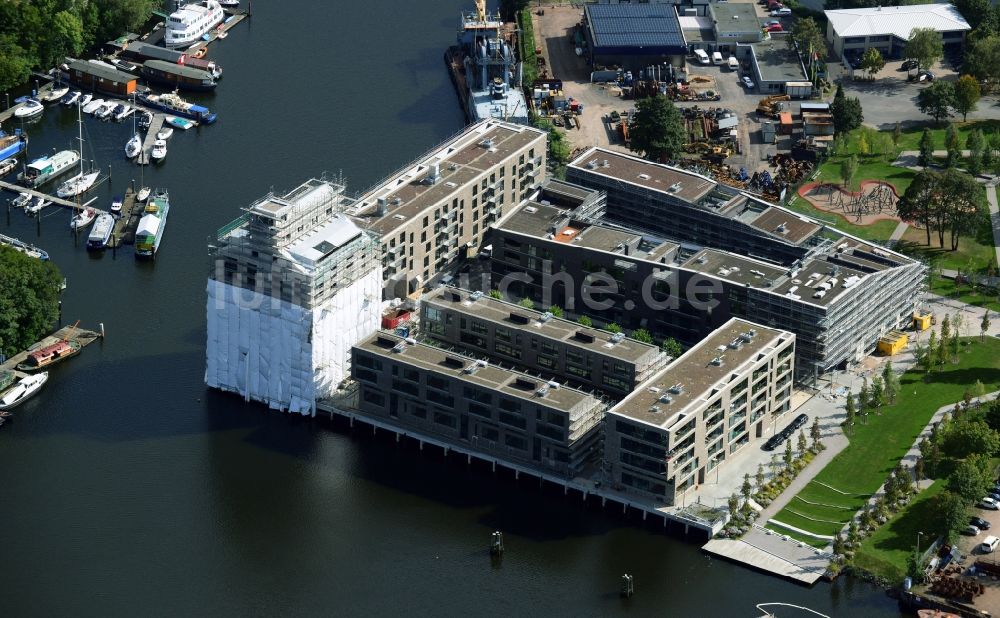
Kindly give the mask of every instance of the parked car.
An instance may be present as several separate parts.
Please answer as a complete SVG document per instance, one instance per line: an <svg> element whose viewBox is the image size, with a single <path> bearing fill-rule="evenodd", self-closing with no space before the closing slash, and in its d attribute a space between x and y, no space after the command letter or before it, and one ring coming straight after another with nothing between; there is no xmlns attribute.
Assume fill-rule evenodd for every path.
<svg viewBox="0 0 1000 618"><path fill-rule="evenodd" d="M808 421L808 417L804 414L800 414L795 418L790 426L794 430L803 427Z"/></svg>
<svg viewBox="0 0 1000 618"><path fill-rule="evenodd" d="M905 70L907 71L915 69L919 67L918 61L913 59L906 59L901 65L901 70Z"/></svg>
<svg viewBox="0 0 1000 618"><path fill-rule="evenodd" d="M997 490L993 490L988 493L988 496L999 503L1000 503L1000 492L996 491Z"/></svg>
<svg viewBox="0 0 1000 618"><path fill-rule="evenodd" d="M779 25L781 24L780 20L768 20L768 21L764 23L765 27L773 25Z"/></svg>
<svg viewBox="0 0 1000 618"><path fill-rule="evenodd" d="M770 24L772 25L767 25L764 29L765 32L783 32L783 26L780 24Z"/></svg>
<svg viewBox="0 0 1000 618"><path fill-rule="evenodd" d="M779 17L790 16L792 13L791 9L786 7L781 7L771 11L770 15Z"/></svg>
<svg viewBox="0 0 1000 618"><path fill-rule="evenodd" d="M969 523L974 526L975 526L981 530L986 530L990 529L991 525L990 523L983 519L978 517L971 517Z"/></svg>
<svg viewBox="0 0 1000 618"><path fill-rule="evenodd" d="M973 525L967 525L961 532L962 534L970 536L976 536L980 533L980 529Z"/></svg>
<svg viewBox="0 0 1000 618"><path fill-rule="evenodd" d="M991 553L997 549L998 545L1000 545L1000 539L995 536L989 536L984 539L979 548L982 553Z"/></svg>
<svg viewBox="0 0 1000 618"><path fill-rule="evenodd" d="M755 88L755 85L753 81L747 76L743 76L742 78L742 82L745 87L751 90Z"/></svg>
<svg viewBox="0 0 1000 618"><path fill-rule="evenodd" d="M1000 510L1000 505L997 501L992 498L988 497L983 497L980 501L977 506L984 509L993 510Z"/></svg>
<svg viewBox="0 0 1000 618"><path fill-rule="evenodd" d="M919 73L917 77L917 81L933 81L935 77L933 73L929 71L924 71Z"/></svg>

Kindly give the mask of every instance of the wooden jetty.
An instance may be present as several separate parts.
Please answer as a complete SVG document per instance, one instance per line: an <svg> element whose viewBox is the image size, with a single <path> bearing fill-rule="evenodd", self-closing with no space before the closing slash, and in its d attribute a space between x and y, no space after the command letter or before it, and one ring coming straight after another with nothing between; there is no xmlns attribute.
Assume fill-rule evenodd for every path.
<svg viewBox="0 0 1000 618"><path fill-rule="evenodd" d="M121 215L116 221L112 234L108 244L109 247L116 248L124 244L133 244L136 226L144 211L144 204L136 200L136 194L131 187L125 192Z"/></svg>
<svg viewBox="0 0 1000 618"><path fill-rule="evenodd" d="M162 113L154 113L153 118L147 130L143 144L140 152L135 162L140 165L145 165L149 163L151 159L151 150L156 139L156 135L161 129L165 121L166 115Z"/></svg>
<svg viewBox="0 0 1000 618"><path fill-rule="evenodd" d="M98 198L92 198L88 201L79 205L74 201L67 200L32 189L4 181L0 181L0 188L17 193L27 193L36 198L40 197L53 203L53 204L74 209L83 208L88 206Z"/></svg>
<svg viewBox="0 0 1000 618"><path fill-rule="evenodd" d="M72 325L63 327L51 335L44 338L24 351L10 358L4 363L0 365L0 370L14 371L19 378L29 375L15 369L16 365L25 361L31 352L42 347L48 346L63 340L79 342L83 348L103 336L99 332L78 328Z"/></svg>
<svg viewBox="0 0 1000 618"><path fill-rule="evenodd" d="M217 39L220 32L227 32L237 24L248 16L248 12L244 10L232 11L232 17L227 21L223 22L221 29L217 27L210 32L208 41L201 41L193 45L185 51L192 56L203 48L206 48Z"/></svg>

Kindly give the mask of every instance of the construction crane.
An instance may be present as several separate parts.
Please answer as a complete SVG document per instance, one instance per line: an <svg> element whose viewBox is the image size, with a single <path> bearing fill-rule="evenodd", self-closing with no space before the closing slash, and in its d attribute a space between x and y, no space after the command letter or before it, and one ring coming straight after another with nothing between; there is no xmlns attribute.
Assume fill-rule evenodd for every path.
<svg viewBox="0 0 1000 618"><path fill-rule="evenodd" d="M72 325L68 330L62 339L62 341L67 342L69 341L70 336L74 333L78 326L81 320L77 320L77 322Z"/></svg>

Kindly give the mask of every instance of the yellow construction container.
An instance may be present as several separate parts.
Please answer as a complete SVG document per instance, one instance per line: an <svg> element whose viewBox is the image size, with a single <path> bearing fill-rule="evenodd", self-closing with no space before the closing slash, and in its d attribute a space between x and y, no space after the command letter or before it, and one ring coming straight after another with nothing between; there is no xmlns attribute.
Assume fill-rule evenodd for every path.
<svg viewBox="0 0 1000 618"><path fill-rule="evenodd" d="M913 328L918 331L924 331L930 328L932 322L932 316L929 314L922 315L914 312L913 317Z"/></svg>
<svg viewBox="0 0 1000 618"><path fill-rule="evenodd" d="M891 356L896 354L906 347L908 341L908 337L905 333L898 331L891 331L880 339L877 345L877 351L882 355Z"/></svg>

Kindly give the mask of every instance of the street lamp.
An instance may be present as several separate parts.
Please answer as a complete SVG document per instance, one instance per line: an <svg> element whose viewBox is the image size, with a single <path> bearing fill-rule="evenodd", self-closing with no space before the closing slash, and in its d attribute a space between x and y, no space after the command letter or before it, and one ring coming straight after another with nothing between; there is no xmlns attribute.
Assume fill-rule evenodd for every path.
<svg viewBox="0 0 1000 618"><path fill-rule="evenodd" d="M917 540L916 553L919 560L919 554L920 542L921 538L924 533L922 531L918 531L917 534Z"/></svg>

